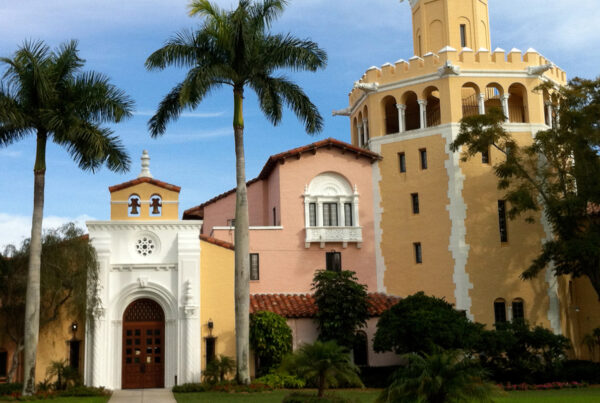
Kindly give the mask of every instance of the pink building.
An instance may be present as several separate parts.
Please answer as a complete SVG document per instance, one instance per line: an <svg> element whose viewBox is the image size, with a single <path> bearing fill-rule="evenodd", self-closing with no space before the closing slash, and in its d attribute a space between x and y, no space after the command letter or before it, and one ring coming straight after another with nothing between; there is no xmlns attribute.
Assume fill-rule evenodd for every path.
<svg viewBox="0 0 600 403"><path fill-rule="evenodd" d="M355 271L360 282L367 285L370 292L377 291L374 232L372 164L380 158L377 154L334 139L328 139L271 156L258 177L248 182L248 190L250 225L251 279L250 294L271 293L309 293L315 271L321 269L342 269ZM184 212L184 219L204 219L202 234L228 242L234 242L235 188Z"/></svg>

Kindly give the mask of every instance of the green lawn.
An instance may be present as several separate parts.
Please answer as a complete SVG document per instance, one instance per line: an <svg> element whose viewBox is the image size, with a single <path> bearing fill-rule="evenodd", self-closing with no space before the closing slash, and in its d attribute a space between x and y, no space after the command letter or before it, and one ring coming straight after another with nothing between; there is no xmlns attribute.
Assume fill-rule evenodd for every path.
<svg viewBox="0 0 600 403"><path fill-rule="evenodd" d="M97 397L62 397L52 398L40 400L34 400L34 402L42 402L46 401L54 403L105 403L109 400L110 396L101 396ZM0 401L7 400L0 397Z"/></svg>
<svg viewBox="0 0 600 403"><path fill-rule="evenodd" d="M494 399L498 403L561 403L565 402L572 403L593 403L600 402L600 388L585 388L583 389L573 389L542 391L526 391L508 392ZM174 394L178 403L207 402L213 402L217 403L249 401L260 403L280 403L284 396L290 392L281 390L272 392L245 394L234 394L218 392L212 392L181 394ZM355 399L362 403L372 403L380 392L380 390L341 390L334 393Z"/></svg>

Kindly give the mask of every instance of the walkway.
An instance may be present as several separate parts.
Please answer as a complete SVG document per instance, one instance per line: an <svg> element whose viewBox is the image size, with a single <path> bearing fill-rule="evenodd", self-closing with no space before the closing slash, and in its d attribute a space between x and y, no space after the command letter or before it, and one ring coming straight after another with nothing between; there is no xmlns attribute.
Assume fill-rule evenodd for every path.
<svg viewBox="0 0 600 403"><path fill-rule="evenodd" d="M177 403L170 389L136 389L134 390L115 390L112 395L108 403Z"/></svg>

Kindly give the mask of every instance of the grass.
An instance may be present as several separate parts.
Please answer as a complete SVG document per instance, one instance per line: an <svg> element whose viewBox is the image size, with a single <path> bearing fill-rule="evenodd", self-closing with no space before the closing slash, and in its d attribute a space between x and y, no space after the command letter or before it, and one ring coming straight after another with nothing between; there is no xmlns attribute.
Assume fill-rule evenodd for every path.
<svg viewBox="0 0 600 403"><path fill-rule="evenodd" d="M105 403L109 400L110 396L96 396L92 397L60 397L44 399L36 400L31 400L35 402L39 402L48 401L54 403ZM0 401L7 401L2 397L0 397Z"/></svg>
<svg viewBox="0 0 600 403"><path fill-rule="evenodd" d="M565 402L572 403L591 403L600 402L600 388L585 388L581 389L572 389L541 391L522 391L508 392L501 395L494 399L498 403L561 403ZM285 395L290 392L286 390L278 390L271 392L246 394L244 393L235 394L218 392L212 392L181 394L174 394L178 403L207 402L211 402L220 403L249 401L259 403L280 403ZM372 403L381 391L379 390L338 390L333 393L349 398L356 399L361 403Z"/></svg>

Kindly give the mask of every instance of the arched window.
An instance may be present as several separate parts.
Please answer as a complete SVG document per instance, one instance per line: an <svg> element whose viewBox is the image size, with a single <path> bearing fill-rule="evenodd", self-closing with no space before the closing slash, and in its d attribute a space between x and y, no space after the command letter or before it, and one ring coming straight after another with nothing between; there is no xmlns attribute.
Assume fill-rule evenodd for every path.
<svg viewBox="0 0 600 403"><path fill-rule="evenodd" d="M394 97L390 96L386 96L381 102L383 114L384 114L384 126L385 134L391 134L400 132L399 126L398 111L397 103Z"/></svg>
<svg viewBox="0 0 600 403"><path fill-rule="evenodd" d="M512 318L513 322L522 321L524 321L524 303L523 299L519 298L517 298L512 301Z"/></svg>
<svg viewBox="0 0 600 403"><path fill-rule="evenodd" d="M502 87L496 83L489 83L486 88L484 104L486 114L492 108L502 109L502 97L504 94Z"/></svg>
<svg viewBox="0 0 600 403"><path fill-rule="evenodd" d="M509 121L515 123L527 123L528 121L526 100L527 98L527 91L525 87L521 84L516 83L511 85L508 90L509 96L508 101L509 117Z"/></svg>
<svg viewBox="0 0 600 403"><path fill-rule="evenodd" d="M359 224L359 211L358 206L359 194L342 175L332 172L325 172L315 177L306 187L304 195L305 209L306 243L308 248L311 242L319 242L323 245L327 242L344 242L344 248L347 242L362 242L362 234Z"/></svg>
<svg viewBox="0 0 600 403"><path fill-rule="evenodd" d="M439 90L435 87L429 87L423 92L423 97L426 101L426 127L432 127L440 125L441 121L441 116L440 97Z"/></svg>
<svg viewBox="0 0 600 403"><path fill-rule="evenodd" d="M499 298L494 301L494 309L495 323L497 324L506 322L506 304L504 299L500 298Z"/></svg>
<svg viewBox="0 0 600 403"><path fill-rule="evenodd" d="M467 83L463 85L461 93L462 97L462 107L463 117L474 116L480 114L480 98L479 96L480 92L479 88L476 84L472 83Z"/></svg>
<svg viewBox="0 0 600 403"><path fill-rule="evenodd" d="M161 216L162 214L162 205L163 207L161 195L155 194L150 197L149 205L150 215L151 216L155 216L153 217Z"/></svg>
<svg viewBox="0 0 600 403"><path fill-rule="evenodd" d="M368 339L366 333L363 331L358 331L356 334L353 346L353 356L354 364L358 366L368 366Z"/></svg>
<svg viewBox="0 0 600 403"><path fill-rule="evenodd" d="M136 194L132 194L128 199L128 216L131 217L135 217L140 216L141 204L141 200L140 196Z"/></svg>
<svg viewBox="0 0 600 403"><path fill-rule="evenodd" d="M411 91L410 91L403 95L403 103L406 107L405 114L405 131L420 129L420 107L419 107L417 94Z"/></svg>

